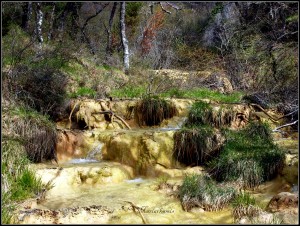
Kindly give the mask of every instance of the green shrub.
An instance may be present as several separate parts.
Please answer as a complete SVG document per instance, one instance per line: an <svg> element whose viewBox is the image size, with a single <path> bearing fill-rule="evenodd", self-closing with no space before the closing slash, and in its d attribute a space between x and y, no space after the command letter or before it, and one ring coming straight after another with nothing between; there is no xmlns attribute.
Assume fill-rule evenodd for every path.
<svg viewBox="0 0 300 226"><path fill-rule="evenodd" d="M180 188L179 192L179 196L183 207L185 211L187 211L194 207L200 207L207 211L215 211L220 210L226 206L234 198L236 194L236 190L233 188L225 186L222 184L217 184L209 177L201 175L191 174L193 175L186 175Z"/></svg>
<svg viewBox="0 0 300 226"><path fill-rule="evenodd" d="M33 69L22 67L19 70L20 75L16 81L15 89L18 94L18 99L24 102L28 106L34 109L43 114L47 114L51 116L51 118L55 118L57 108L61 106L66 95L65 88L67 84L67 79L64 74L60 73L58 70L48 67L44 67Z"/></svg>
<svg viewBox="0 0 300 226"><path fill-rule="evenodd" d="M135 119L137 123L141 126L149 126L160 125L163 120L166 119L172 118L172 117L177 115L179 113L178 112L174 104L166 101L166 100L160 98L152 97L145 97L135 105L134 112Z"/></svg>
<svg viewBox="0 0 300 226"><path fill-rule="evenodd" d="M225 132L227 141L218 158L215 159L208 163L210 173L217 181L238 181L241 186L248 188L254 187L267 180L274 178L283 168L285 160L285 154L279 147L272 142L271 135L268 127L264 124L256 125L261 122L254 123L251 123L245 128L239 131L229 131Z"/></svg>

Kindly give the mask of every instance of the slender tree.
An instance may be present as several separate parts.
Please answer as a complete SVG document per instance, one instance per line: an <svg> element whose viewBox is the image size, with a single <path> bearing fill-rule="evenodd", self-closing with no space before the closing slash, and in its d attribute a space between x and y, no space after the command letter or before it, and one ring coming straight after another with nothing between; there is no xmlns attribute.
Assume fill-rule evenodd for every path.
<svg viewBox="0 0 300 226"><path fill-rule="evenodd" d="M48 36L48 40L51 40L52 39L53 27L55 12L56 3L54 1L52 4L52 9L49 22L49 29Z"/></svg>
<svg viewBox="0 0 300 226"><path fill-rule="evenodd" d="M38 41L40 45L40 47L43 43L42 29L43 17L43 13L41 9L41 3L37 3L36 14L36 19L37 17L36 24L36 32Z"/></svg>
<svg viewBox="0 0 300 226"><path fill-rule="evenodd" d="M125 20L126 4L125 2L121 2L120 13L120 23L121 35L122 43L124 51L124 53L123 57L125 73L128 74L129 66L129 52L128 41L126 37L126 31Z"/></svg>
<svg viewBox="0 0 300 226"><path fill-rule="evenodd" d="M22 22L21 26L24 30L28 32L29 28L29 22L31 18L32 10L32 2L28 2L24 4L23 5L22 7L23 11L22 18Z"/></svg>

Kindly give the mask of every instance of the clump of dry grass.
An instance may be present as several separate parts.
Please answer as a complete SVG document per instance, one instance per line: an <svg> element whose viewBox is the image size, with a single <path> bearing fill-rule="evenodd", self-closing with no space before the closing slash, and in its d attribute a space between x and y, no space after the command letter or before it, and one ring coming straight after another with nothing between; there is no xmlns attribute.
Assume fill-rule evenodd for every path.
<svg viewBox="0 0 300 226"><path fill-rule="evenodd" d="M172 118L172 117L177 115L178 111L173 103L168 102L165 100L160 98L150 97L146 97L137 103L134 109L134 113L136 122L141 126L151 126L160 125L163 120L166 119Z"/></svg>
<svg viewBox="0 0 300 226"><path fill-rule="evenodd" d="M21 107L16 107L11 109L6 112L6 116L3 121L4 127L6 130L6 134L9 134L10 137L18 139L23 145L27 154L28 159L34 162L41 162L47 160L55 159L55 148L57 137L56 131L55 124L50 121L46 116L41 115L35 111L27 108Z"/></svg>
<svg viewBox="0 0 300 226"><path fill-rule="evenodd" d="M224 140L222 136L215 131L212 127L208 126L203 126L201 127L183 128L180 130L175 132L174 137L174 156L178 161L188 165L199 165L204 164L212 158L218 154L222 146Z"/></svg>

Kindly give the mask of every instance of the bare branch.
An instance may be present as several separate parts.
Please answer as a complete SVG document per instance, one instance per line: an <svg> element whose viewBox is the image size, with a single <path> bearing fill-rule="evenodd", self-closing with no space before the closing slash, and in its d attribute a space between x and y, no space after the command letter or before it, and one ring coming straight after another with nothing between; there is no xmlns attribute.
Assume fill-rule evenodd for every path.
<svg viewBox="0 0 300 226"><path fill-rule="evenodd" d="M281 132L279 129L293 125L297 123L299 121L297 120L291 123L285 124L276 128L273 130L271 131L274 132Z"/></svg>
<svg viewBox="0 0 300 226"><path fill-rule="evenodd" d="M173 8L177 10L181 10L182 8L179 7L173 3L169 2L165 2Z"/></svg>
<svg viewBox="0 0 300 226"><path fill-rule="evenodd" d="M95 17L104 10L105 7L109 5L109 3L106 3L100 6L103 6L101 7L97 10L95 14L87 18L84 24L81 29L83 30L83 28L84 30L90 20Z"/></svg>
<svg viewBox="0 0 300 226"><path fill-rule="evenodd" d="M170 14L171 14L171 12L166 10L163 6L162 3L163 2L158 3L160 4L162 10L167 13Z"/></svg>

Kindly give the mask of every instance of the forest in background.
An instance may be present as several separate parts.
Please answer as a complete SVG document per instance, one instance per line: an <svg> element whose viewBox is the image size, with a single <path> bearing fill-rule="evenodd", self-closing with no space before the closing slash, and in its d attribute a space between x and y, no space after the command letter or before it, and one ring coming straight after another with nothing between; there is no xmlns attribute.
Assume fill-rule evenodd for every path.
<svg viewBox="0 0 300 226"><path fill-rule="evenodd" d="M33 187L37 193L44 189L29 171L24 171L25 165L30 161L37 162L47 159L53 159L56 140L56 131L54 122L62 117L63 109L70 98L83 97L109 97L121 89L130 96L139 97L148 91L153 77L149 76L151 70L208 71L216 75L222 74L229 79L234 91L258 95L267 103L285 114L298 111L298 2L2 2L2 116L2 180L1 187L4 192L1 196L4 204L10 206L11 200L18 201L30 196ZM186 90L197 87L216 88L216 81L205 82L195 78L187 87L169 87L165 84L165 90L177 95ZM25 192L20 192L20 187L29 180L32 186L22 188Z"/></svg>

